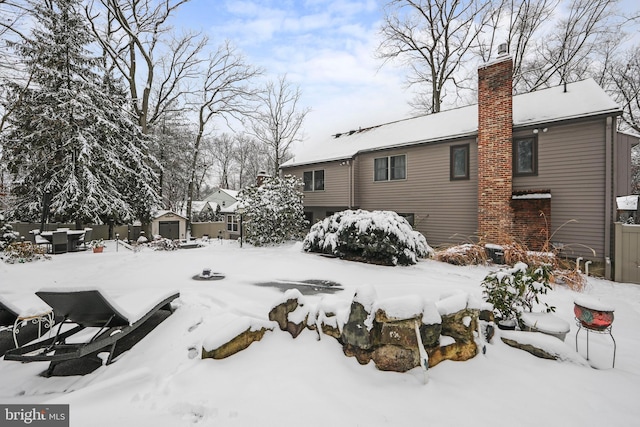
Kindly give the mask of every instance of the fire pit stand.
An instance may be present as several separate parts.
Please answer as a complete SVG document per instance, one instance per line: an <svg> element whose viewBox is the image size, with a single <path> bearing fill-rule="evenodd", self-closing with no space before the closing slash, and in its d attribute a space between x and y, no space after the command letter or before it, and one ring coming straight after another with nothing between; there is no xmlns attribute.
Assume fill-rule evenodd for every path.
<svg viewBox="0 0 640 427"><path fill-rule="evenodd" d="M585 329L587 335L586 339L587 351L587 360L589 360L589 333L607 334L611 337L613 344L613 369L615 366L616 346L616 342L612 334L612 324L614 317L614 308L600 302L584 298L574 301L574 312L578 329L576 333L576 352L578 352L578 336L581 330Z"/></svg>

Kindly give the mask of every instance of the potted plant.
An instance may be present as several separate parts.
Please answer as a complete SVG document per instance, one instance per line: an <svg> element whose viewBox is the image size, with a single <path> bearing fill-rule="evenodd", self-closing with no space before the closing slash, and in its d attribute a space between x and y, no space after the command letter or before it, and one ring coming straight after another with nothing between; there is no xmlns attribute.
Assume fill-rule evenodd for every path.
<svg viewBox="0 0 640 427"><path fill-rule="evenodd" d="M98 239L100 240L94 240L91 242L91 246L93 250L94 253L102 253L105 246L103 239Z"/></svg>
<svg viewBox="0 0 640 427"><path fill-rule="evenodd" d="M487 302L492 304L499 328L506 329L515 329L516 325L520 324L522 312L531 312L535 304L541 304L539 296L546 293L550 288L551 266L547 264L530 267L526 263L518 262L512 267L499 270L486 276L481 285L483 289L483 294ZM547 312L555 312L555 307L544 304Z"/></svg>

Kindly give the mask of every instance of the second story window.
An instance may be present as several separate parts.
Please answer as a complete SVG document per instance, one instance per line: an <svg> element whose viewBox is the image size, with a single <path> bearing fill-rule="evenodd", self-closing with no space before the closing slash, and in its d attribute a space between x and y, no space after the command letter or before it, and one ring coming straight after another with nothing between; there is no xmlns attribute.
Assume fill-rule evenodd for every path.
<svg viewBox="0 0 640 427"><path fill-rule="evenodd" d="M534 137L529 137L527 138L515 139L513 143L513 175L518 176L537 175L538 172L537 167L537 139Z"/></svg>
<svg viewBox="0 0 640 427"><path fill-rule="evenodd" d="M324 191L324 170L317 170L313 171L307 171L303 173L304 191Z"/></svg>
<svg viewBox="0 0 640 427"><path fill-rule="evenodd" d="M378 158L374 159L374 181L378 181L399 180L406 179L406 155L398 155L396 156L391 156Z"/></svg>
<svg viewBox="0 0 640 427"><path fill-rule="evenodd" d="M465 180L469 179L469 144L461 145L451 146L450 151L450 180Z"/></svg>

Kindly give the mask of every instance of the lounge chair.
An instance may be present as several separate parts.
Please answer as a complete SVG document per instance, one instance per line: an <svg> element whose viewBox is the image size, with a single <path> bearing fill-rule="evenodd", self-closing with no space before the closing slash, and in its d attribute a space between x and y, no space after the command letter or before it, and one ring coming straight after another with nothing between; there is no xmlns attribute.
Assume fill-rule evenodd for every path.
<svg viewBox="0 0 640 427"><path fill-rule="evenodd" d="M54 317L53 310L45 303L34 295L30 295L16 299L11 299L6 296L0 295L0 356L10 349L19 347L21 343L25 344L41 336L50 330L54 323Z"/></svg>
<svg viewBox="0 0 640 427"><path fill-rule="evenodd" d="M179 297L179 293L162 293L149 302L149 290L137 295L131 294L119 299L113 299L98 289L80 290L70 290L43 290L35 293L43 300L52 307L56 315L62 318L55 336L38 342L8 351L5 355L5 360L26 362L37 361L47 361L51 362L44 376L57 375L54 371L57 365L67 361L72 361L87 357L96 358L98 353L108 351L106 364L110 364L117 355L134 345L150 331L149 326L155 327L172 312L171 301ZM90 370L81 373L88 373L99 366L95 366Z"/></svg>

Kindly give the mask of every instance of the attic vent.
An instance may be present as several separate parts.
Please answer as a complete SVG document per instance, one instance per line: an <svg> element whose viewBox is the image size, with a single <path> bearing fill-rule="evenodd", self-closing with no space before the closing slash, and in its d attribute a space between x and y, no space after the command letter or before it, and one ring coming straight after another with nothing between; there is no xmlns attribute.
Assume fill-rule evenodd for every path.
<svg viewBox="0 0 640 427"><path fill-rule="evenodd" d="M498 56L506 55L507 53L508 47L507 43L503 43L498 46Z"/></svg>

